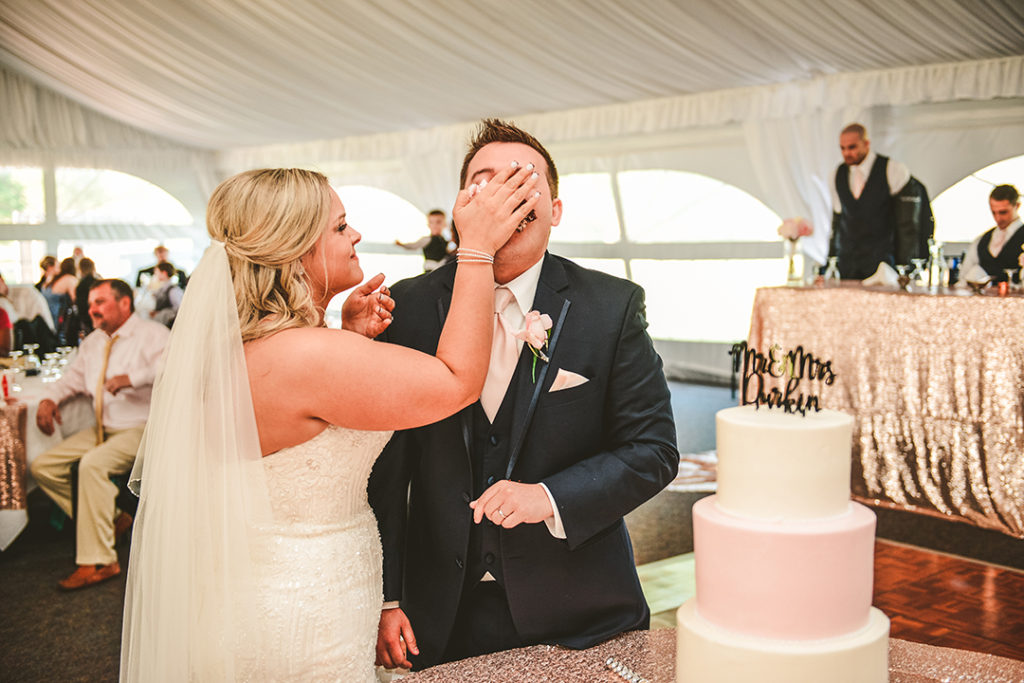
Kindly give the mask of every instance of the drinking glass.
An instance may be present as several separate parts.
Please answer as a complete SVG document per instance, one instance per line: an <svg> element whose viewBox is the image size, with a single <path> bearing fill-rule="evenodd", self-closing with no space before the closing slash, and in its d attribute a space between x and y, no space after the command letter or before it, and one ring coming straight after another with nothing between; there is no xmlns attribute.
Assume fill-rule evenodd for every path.
<svg viewBox="0 0 1024 683"><path fill-rule="evenodd" d="M836 286L840 284L841 280L840 272L838 268L838 257L828 257L828 263L824 275L825 286Z"/></svg>
<svg viewBox="0 0 1024 683"><path fill-rule="evenodd" d="M22 391L22 388L18 382L18 376L24 372L23 351L17 350L12 350L9 354L11 361L10 370L12 371L11 378L11 382L10 391L15 392Z"/></svg>
<svg viewBox="0 0 1024 683"><path fill-rule="evenodd" d="M899 264L895 266L898 276L898 282L901 289L909 291L909 284L911 279L907 272L908 265Z"/></svg>
<svg viewBox="0 0 1024 683"><path fill-rule="evenodd" d="M1009 291L1014 292L1018 291L1019 284L1015 284L1014 280L1019 268L1007 268L1002 270L1006 274L1008 286Z"/></svg>
<svg viewBox="0 0 1024 683"><path fill-rule="evenodd" d="M923 286L927 286L927 271L925 266L927 259L914 258L916 259L911 259L914 269L910 276L911 280L917 284Z"/></svg>

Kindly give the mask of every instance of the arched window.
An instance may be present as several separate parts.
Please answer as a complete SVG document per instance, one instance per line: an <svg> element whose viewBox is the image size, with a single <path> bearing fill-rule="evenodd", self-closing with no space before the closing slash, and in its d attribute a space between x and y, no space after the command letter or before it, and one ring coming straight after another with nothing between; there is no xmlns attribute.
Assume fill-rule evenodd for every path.
<svg viewBox="0 0 1024 683"><path fill-rule="evenodd" d="M102 224L165 225L171 226L192 225L194 221L190 213L181 202L161 188L139 177L108 169L62 167L55 170L57 222L63 224Z"/></svg>
<svg viewBox="0 0 1024 683"><path fill-rule="evenodd" d="M0 167L0 224L25 224L30 225L42 223L45 219L43 177L42 168L22 167Z"/></svg>
<svg viewBox="0 0 1024 683"><path fill-rule="evenodd" d="M988 197L995 185L1012 184L1020 191L1024 190L1024 154L992 164L973 173L945 190L932 200L932 208L935 219L935 239L942 242L969 242L994 225L989 205Z"/></svg>

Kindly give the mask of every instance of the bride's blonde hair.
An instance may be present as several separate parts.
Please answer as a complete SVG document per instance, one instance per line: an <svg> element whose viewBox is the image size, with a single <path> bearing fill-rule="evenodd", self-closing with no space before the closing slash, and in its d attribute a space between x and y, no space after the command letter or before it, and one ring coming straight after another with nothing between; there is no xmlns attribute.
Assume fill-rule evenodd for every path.
<svg viewBox="0 0 1024 683"><path fill-rule="evenodd" d="M222 182L211 195L207 210L207 228L211 237L224 243L231 269L243 342L270 335L284 329L319 325L320 320L300 258L312 250L324 232L329 216L331 200L328 179L320 173L301 169L260 169L240 173Z"/></svg>

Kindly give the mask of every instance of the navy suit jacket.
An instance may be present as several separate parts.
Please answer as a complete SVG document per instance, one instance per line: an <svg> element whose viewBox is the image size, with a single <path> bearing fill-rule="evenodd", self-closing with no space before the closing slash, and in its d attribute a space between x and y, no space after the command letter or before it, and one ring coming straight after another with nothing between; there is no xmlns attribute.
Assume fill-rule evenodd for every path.
<svg viewBox="0 0 1024 683"><path fill-rule="evenodd" d="M664 488L676 476L679 458L669 392L661 361L646 330L643 290L631 282L581 267L565 259L546 253L532 308L553 319L547 362L538 361L536 383L531 376L532 355L525 345L514 378L516 387L507 478L524 483L545 483L556 502L568 538L554 539L543 522L500 531L504 586L514 623L523 642L558 644L575 648L589 647L623 631L648 627L649 613L638 579L623 516ZM421 656L412 659L417 669L437 664L449 639L463 589L472 519L471 500L473 476L471 407L435 424L397 433L379 459L370 478L369 497L378 519L384 553L384 600L399 600L416 634ZM434 354L449 304L456 265L452 264L393 286L396 310L385 340ZM548 391L561 367L590 379L583 385L555 392Z"/></svg>

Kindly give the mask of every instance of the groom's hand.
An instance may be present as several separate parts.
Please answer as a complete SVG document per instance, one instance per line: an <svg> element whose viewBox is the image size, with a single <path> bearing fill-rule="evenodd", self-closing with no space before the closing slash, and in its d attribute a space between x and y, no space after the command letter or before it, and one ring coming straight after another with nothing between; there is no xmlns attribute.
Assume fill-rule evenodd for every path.
<svg viewBox="0 0 1024 683"><path fill-rule="evenodd" d="M376 664L389 669L400 668L411 669L412 665L407 656L410 650L415 656L419 654L411 624L401 608L383 609L379 623L376 651Z"/></svg>
<svg viewBox="0 0 1024 683"><path fill-rule="evenodd" d="M470 507L474 510L474 523L480 523L484 517L509 530L521 523L540 523L554 515L548 495L540 484L527 484L504 480L491 485L477 500L470 503Z"/></svg>

